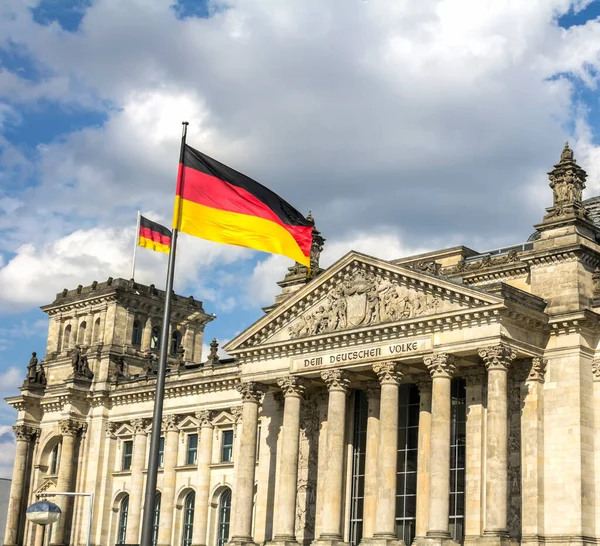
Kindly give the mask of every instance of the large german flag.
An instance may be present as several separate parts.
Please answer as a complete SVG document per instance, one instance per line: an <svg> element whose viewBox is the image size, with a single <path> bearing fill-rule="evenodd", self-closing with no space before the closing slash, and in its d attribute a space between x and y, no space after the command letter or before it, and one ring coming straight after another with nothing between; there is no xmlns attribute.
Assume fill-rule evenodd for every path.
<svg viewBox="0 0 600 546"><path fill-rule="evenodd" d="M167 228L140 215L138 239L138 245L159 252L169 253L171 244L171 231Z"/></svg>
<svg viewBox="0 0 600 546"><path fill-rule="evenodd" d="M173 227L185 233L215 242L247 247L271 253L284 255L309 267L313 224L287 202L270 190L252 179L224 165L185 144L180 164L176 196Z"/></svg>

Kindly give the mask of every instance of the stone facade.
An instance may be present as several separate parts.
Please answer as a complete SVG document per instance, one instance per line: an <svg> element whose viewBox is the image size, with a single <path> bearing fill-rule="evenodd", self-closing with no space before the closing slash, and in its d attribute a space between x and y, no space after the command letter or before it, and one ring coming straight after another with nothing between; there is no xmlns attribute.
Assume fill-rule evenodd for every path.
<svg viewBox="0 0 600 546"><path fill-rule="evenodd" d="M324 239L317 233L311 275L296 264L281 282L282 292L263 317L224 347L233 358L219 359L216 341L205 358L201 354L204 326L212 319L193 298L175 297L162 435L164 447L155 507L143 507L150 425L156 380L156 344L164 293L121 278L64 291L44 309L50 320L46 357L40 361L32 354L20 396L7 400L19 411L15 431L17 443L5 545L42 545L42 533L24 520L23 509L41 494L65 491L94 493L92 545L138 544L143 510L156 511L156 545L221 546L226 543L329 546L349 544L402 545L554 543L568 546L600 541L600 227L596 215L596 200L581 201L586 177L567 145L550 174L553 201L527 243L482 254L462 246L388 262L352 251L325 271L317 266ZM57 497L65 515L45 537L52 544L85 545L89 521L86 499L67 502Z"/></svg>

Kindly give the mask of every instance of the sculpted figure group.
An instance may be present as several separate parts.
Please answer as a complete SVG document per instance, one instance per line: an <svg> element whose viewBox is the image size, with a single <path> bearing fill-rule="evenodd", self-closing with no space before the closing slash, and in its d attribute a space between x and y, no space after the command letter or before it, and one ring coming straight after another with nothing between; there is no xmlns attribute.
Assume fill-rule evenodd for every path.
<svg viewBox="0 0 600 546"><path fill-rule="evenodd" d="M418 316L428 313L436 313L440 302L439 298L407 289L396 281L370 271L358 268L345 274L340 283L329 291L323 303L314 310L299 317L289 329L290 337L297 338L335 331L347 328L369 325L384 322L393 322Z"/></svg>

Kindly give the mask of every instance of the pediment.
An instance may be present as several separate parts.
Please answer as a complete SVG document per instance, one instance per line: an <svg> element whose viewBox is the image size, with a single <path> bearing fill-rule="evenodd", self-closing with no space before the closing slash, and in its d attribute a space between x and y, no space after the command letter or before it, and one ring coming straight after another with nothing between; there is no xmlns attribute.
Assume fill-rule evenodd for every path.
<svg viewBox="0 0 600 546"><path fill-rule="evenodd" d="M133 427L127 423L123 423L115 432L115 436L118 437L125 437L132 436L134 433Z"/></svg>
<svg viewBox="0 0 600 546"><path fill-rule="evenodd" d="M503 299L476 289L455 283L445 278L397 265L354 252L351 252L292 296L285 302L223 347L229 353L260 346L321 336L329 334L409 321L431 316L445 316L455 312L501 304Z"/></svg>
<svg viewBox="0 0 600 546"><path fill-rule="evenodd" d="M178 428L181 430L198 429L199 425L198 420L195 418L191 416L186 416L179 424Z"/></svg>
<svg viewBox="0 0 600 546"><path fill-rule="evenodd" d="M212 421L214 426L227 426L235 423L234 419L230 413L225 411L221 411Z"/></svg>

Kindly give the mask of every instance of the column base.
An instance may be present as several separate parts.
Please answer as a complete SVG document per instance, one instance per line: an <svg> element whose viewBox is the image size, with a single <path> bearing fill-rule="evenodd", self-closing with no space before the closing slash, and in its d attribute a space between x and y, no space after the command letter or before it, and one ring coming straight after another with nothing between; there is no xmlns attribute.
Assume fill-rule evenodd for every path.
<svg viewBox="0 0 600 546"><path fill-rule="evenodd" d="M314 540L311 544L311 546L349 546L349 543L343 541L342 537L337 535L329 535L321 534L318 539Z"/></svg>
<svg viewBox="0 0 600 546"><path fill-rule="evenodd" d="M233 537L227 544L227 546L259 546L254 542L252 537Z"/></svg>
<svg viewBox="0 0 600 546"><path fill-rule="evenodd" d="M275 537L272 541L268 541L266 544L270 546L299 546L299 544L296 539L295 537L284 538L280 537Z"/></svg>
<svg viewBox="0 0 600 546"><path fill-rule="evenodd" d="M437 533L433 532L424 537L415 537L412 546L460 546L460 543L451 538L449 534L440 532L441 533Z"/></svg>
<svg viewBox="0 0 600 546"><path fill-rule="evenodd" d="M477 537L475 544L478 546L517 546L520 541L514 538L509 537L507 533L499 532L484 532L483 536Z"/></svg>
<svg viewBox="0 0 600 546"><path fill-rule="evenodd" d="M375 535L367 539L369 546L406 546L404 541L400 539L394 535Z"/></svg>

